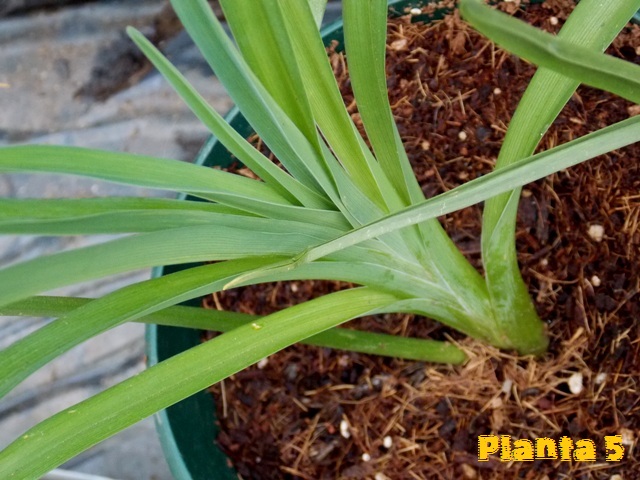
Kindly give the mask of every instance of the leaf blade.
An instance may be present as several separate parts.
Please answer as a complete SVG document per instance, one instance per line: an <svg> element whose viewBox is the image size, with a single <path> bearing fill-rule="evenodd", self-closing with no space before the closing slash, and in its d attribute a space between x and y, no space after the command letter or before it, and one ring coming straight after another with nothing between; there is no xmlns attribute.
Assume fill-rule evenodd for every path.
<svg viewBox="0 0 640 480"><path fill-rule="evenodd" d="M520 272L513 234L515 228L520 189L488 199L484 207L481 246L487 288L496 313L496 320L505 332L512 331L515 324L529 325L537 322L538 317ZM496 163L496 170L532 154L547 130L578 86L578 81L546 68L540 66L527 88L512 118ZM640 4L638 0L625 0L618 2L601 2L597 0L582 0L575 8L560 31L555 41L566 41L576 45L602 52L638 8ZM511 18L497 21L496 12L490 11L475 20L481 23L492 22L494 26L484 32L490 36L505 28L502 21L513 22ZM479 6L465 1L461 6L463 14L477 17L480 12ZM531 28L519 23L512 33L514 39L526 32L521 27ZM525 44L533 40L526 38Z"/></svg>
<svg viewBox="0 0 640 480"><path fill-rule="evenodd" d="M0 352L0 397L5 395L18 384L38 369L58 356L86 340L120 324L181 302L207 294L220 288L232 278L245 271L269 263L264 259L244 259L200 267L149 280L125 287L90 302L19 340Z"/></svg>
<svg viewBox="0 0 640 480"><path fill-rule="evenodd" d="M288 117L284 113L251 71L226 34L206 2L202 0L176 1L171 3L178 16L208 63L226 88L227 92L238 106L247 120L271 150L293 176L310 188L329 194L334 188L333 183L324 164L324 160ZM248 8L252 5L245 1L244 5Z"/></svg>
<svg viewBox="0 0 640 480"><path fill-rule="evenodd" d="M640 67L630 62L600 53L591 48L566 40L566 35L554 36L485 5L478 0L463 0L460 7L462 13L473 25L476 29L490 38L507 50L534 63L590 86L614 93L635 103L640 103ZM624 14L627 22L640 6L640 2L634 0L620 3L619 11L633 10L631 15ZM609 22L614 23L615 17L608 11L604 17ZM599 37L589 43L598 44ZM590 15L596 16L597 12Z"/></svg>
<svg viewBox="0 0 640 480"><path fill-rule="evenodd" d="M640 140L640 117L633 117L555 148L527 158L469 182L437 196L354 230L325 244L310 249L296 257L288 266L309 262L375 237L407 227L469 206L536 180L555 172Z"/></svg>
<svg viewBox="0 0 640 480"><path fill-rule="evenodd" d="M277 257L284 254L292 254L307 246L328 238L337 231L326 228L291 222L280 223L272 220L247 217L229 217L231 224L227 226L221 224L189 227L145 233L118 239L105 243L29 260L0 270L0 304L7 304L42 292L92 279L133 270L155 266L218 260L225 260L265 255Z"/></svg>
<svg viewBox="0 0 640 480"><path fill-rule="evenodd" d="M57 414L28 431L0 453L0 472L4 478L36 478L84 450L151 414L184 398L291 344L355 317L378 310L394 302L394 297L364 288L335 293L288 309L265 318L257 324L240 327L211 341L173 357L106 391ZM309 322L310 317L316 321Z"/></svg>
<svg viewBox="0 0 640 480"><path fill-rule="evenodd" d="M332 205L328 200L291 177L260 153L234 130L227 123L202 97L176 68L138 31L130 27L127 31L130 37L172 86L194 113L225 146L235 156L281 195L291 201L314 208L330 209Z"/></svg>
<svg viewBox="0 0 640 480"><path fill-rule="evenodd" d="M110 198L58 199L8 199L0 198L0 233L52 235L109 234L146 232L190 226L212 224L225 219L230 215L238 215L239 211L226 206L206 202L184 201L165 199L114 197Z"/></svg>
<svg viewBox="0 0 640 480"><path fill-rule="evenodd" d="M384 334L336 327L308 338L301 343L315 346L416 361L424 361L449 364L461 364L465 359L465 354L449 343L430 340ZM248 324L264 318L256 315L183 306L173 306L136 319L135 321L150 324L224 332L229 331L243 324ZM24 301L0 308L0 316L59 317L87 304L93 299L70 297L48 297L32 297Z"/></svg>
<svg viewBox="0 0 640 480"><path fill-rule="evenodd" d="M292 205L264 183L227 172L173 160L115 152L101 151L75 147L26 145L0 148L0 172L56 173L78 175L131 185L186 193L262 216L287 220L312 221L340 228L350 226L341 213L335 211L312 209Z"/></svg>

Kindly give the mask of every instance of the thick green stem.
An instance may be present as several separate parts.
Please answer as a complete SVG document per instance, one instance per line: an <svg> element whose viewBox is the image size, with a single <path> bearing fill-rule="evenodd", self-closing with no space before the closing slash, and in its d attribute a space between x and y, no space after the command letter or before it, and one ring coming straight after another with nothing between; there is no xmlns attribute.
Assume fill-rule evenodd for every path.
<svg viewBox="0 0 640 480"><path fill-rule="evenodd" d="M487 284L499 328L506 341L521 353L541 353L546 349L547 341L542 324L530 299L519 269L514 241L516 218L520 189L489 199L485 205L482 234L482 252ZM546 131L578 86L579 82L547 69L539 68L525 93L511 122L495 168L502 168L532 154ZM559 34L564 39L602 52L638 9L640 5L639 0L623 0L615 2L603 2L599 0L582 0L569 18Z"/></svg>

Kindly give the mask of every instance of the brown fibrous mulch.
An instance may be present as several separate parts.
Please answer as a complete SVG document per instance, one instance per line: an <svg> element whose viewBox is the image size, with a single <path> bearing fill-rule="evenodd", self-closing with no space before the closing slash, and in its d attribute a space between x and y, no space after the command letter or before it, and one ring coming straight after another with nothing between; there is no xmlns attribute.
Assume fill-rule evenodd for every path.
<svg viewBox="0 0 640 480"><path fill-rule="evenodd" d="M521 269L539 313L548 326L550 349L542 358L521 357L481 344L429 319L407 315L376 316L351 322L346 326L405 336L447 339L457 342L470 358L463 366L439 366L301 345L295 345L213 387L222 432L218 440L243 479L557 479L640 479L640 305L638 292L640 288L640 146L631 146L552 175L523 189L516 237ZM427 196L433 196L491 171L510 118L535 68L482 38L453 14L441 21L415 25L406 17L390 20L387 54L388 82L394 114L416 174ZM595 440L598 456L595 462L565 462L549 460L526 462L477 461L478 435L511 435L512 439L545 437ZM541 142L541 151L637 114L640 108L611 95L581 86ZM276 283L224 292L204 301L207 306L263 315L348 286L321 281ZM473 264L480 268L481 205L440 219L451 236ZM558 0L520 10L509 4L511 12L546 30L557 32L570 11L569 2ZM615 41L609 52L633 62L640 61L640 28L630 25ZM333 53L331 59L349 109L357 123L359 119L350 89L344 56ZM606 462L603 442L606 435L621 435L626 453L622 462Z"/></svg>

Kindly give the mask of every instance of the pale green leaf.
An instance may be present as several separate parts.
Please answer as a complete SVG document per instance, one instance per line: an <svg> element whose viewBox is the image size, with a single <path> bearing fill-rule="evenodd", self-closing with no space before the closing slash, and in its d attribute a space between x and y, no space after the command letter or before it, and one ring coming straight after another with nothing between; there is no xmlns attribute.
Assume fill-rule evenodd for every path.
<svg viewBox="0 0 640 480"><path fill-rule="evenodd" d="M488 199L484 206L482 237L482 256L488 290L495 308L497 322L507 335L517 335L525 339L513 326L538 324L538 316L529 296L527 287L523 281L517 259L514 235L520 189ZM524 94L510 123L496 165L496 170L532 154L545 133L578 86L579 82L564 75L564 65L559 73L542 67L538 69ZM565 23L554 41L561 40L601 53L640 6L640 0L605 2L598 0L583 0L578 4ZM488 16L480 15L479 22L493 21L495 25L484 30L489 36L512 25L513 18L503 23L502 19L495 16L495 12L489 12ZM519 22L514 30L512 39L519 44L523 31ZM533 37L525 42L536 41Z"/></svg>
<svg viewBox="0 0 640 480"><path fill-rule="evenodd" d="M291 42L291 53L295 56L307 93L315 119L325 139L358 188L380 207L386 209L388 204L394 205L398 197L362 139L346 109L324 47L315 27L312 14L307 3L294 0L285 0L277 5L282 11Z"/></svg>
<svg viewBox="0 0 640 480"><path fill-rule="evenodd" d="M282 196L293 202L299 202L303 205L314 208L330 209L333 207L328 200L294 179L259 152L235 131L202 97L173 65L139 32L130 27L127 31L129 35L147 57L162 74L191 109L225 147L244 164Z"/></svg>
<svg viewBox="0 0 640 480"><path fill-rule="evenodd" d="M309 262L365 241L475 204L504 192L537 180L558 171L635 142L640 141L640 117L633 117L555 148L522 160L425 201L390 215L371 224L363 226L327 243L310 249L297 257L286 268L305 262Z"/></svg>
<svg viewBox="0 0 640 480"><path fill-rule="evenodd" d="M310 209L292 205L264 183L227 172L177 161L131 154L101 151L73 147L51 146L27 146L0 147L0 172L59 173L86 176L130 185L188 193L194 196L210 200L263 216L316 223L340 228L349 226L341 213L333 211Z"/></svg>
<svg viewBox="0 0 640 480"><path fill-rule="evenodd" d="M366 5L357 0L345 0L343 7L345 42L350 78L358 109L368 136L382 169L394 187L405 206L424 200L424 195L416 179L405 151L389 105L385 67L387 12L387 1L375 0ZM459 300L470 308L474 302L468 302L465 298L482 298L486 296L486 288L482 278L463 256L448 236L436 218L419 225L419 231L404 231L404 239L423 264L438 277L440 282L453 291L457 291Z"/></svg>
<svg viewBox="0 0 640 480"><path fill-rule="evenodd" d="M320 28L323 19L327 4L327 0L308 0L310 8L312 12L315 21L318 28Z"/></svg>
<svg viewBox="0 0 640 480"><path fill-rule="evenodd" d="M107 330L127 321L131 321L169 306L219 290L226 283L240 273L268 263L266 259L246 259L219 263L185 270L169 275L128 286L90 302L39 329L11 345L0 352L0 397L5 395L20 382L39 368L73 347Z"/></svg>
<svg viewBox="0 0 640 480"><path fill-rule="evenodd" d="M249 325L242 326L163 362L108 390L59 413L26 432L0 453L0 478L37 478L88 448L150 415L179 401L294 343L331 328L352 318L387 309L396 301L393 296L362 288L331 294L271 315Z"/></svg>
<svg viewBox="0 0 640 480"><path fill-rule="evenodd" d="M453 364L462 363L466 358L464 354L451 344L425 339L403 337L335 327L306 339L300 343L316 346L415 361L423 361ZM173 306L136 319L135 321L158 325L224 332L260 320L261 316L227 311L181 306ZM92 299L72 297L58 297L38 296L0 308L0 316L49 317L60 317L88 304Z"/></svg>
<svg viewBox="0 0 640 480"><path fill-rule="evenodd" d="M476 29L509 51L536 64L555 71L587 85L614 93L635 103L640 103L640 67L630 62L603 54L594 49L566 39L563 35L556 36L552 35L487 6L479 0L462 0L460 6L461 13ZM640 6L640 2L622 0L617 7L619 12L637 11ZM603 24L615 25L616 16L608 9L605 16L595 18ZM596 16L598 12L589 12L589 15ZM587 28L582 21L583 30ZM633 13L625 18L631 18Z"/></svg>
<svg viewBox="0 0 640 480"><path fill-rule="evenodd" d="M417 182L396 126L389 103L385 65L385 59L387 34L387 0L373 0L365 7L360 0L346 0L343 5L345 44L349 70L349 76L356 100L357 108L377 159L382 169L406 205L423 200L424 196Z"/></svg>
<svg viewBox="0 0 640 480"><path fill-rule="evenodd" d="M232 208L223 205L206 202L186 201L163 199L116 197L112 198L58 199L0 199L0 233L55 235L104 234L146 232L198 225L212 225L233 215L244 214Z"/></svg>
<svg viewBox="0 0 640 480"><path fill-rule="evenodd" d="M18 383L40 367L81 342L124 322L134 320L172 305L220 290L231 280L244 273L271 264L278 259L264 258L250 258L196 267L126 287L88 303L24 338L0 352L0 396L4 395ZM295 271L284 272L268 280L333 279L373 286L378 285L385 291L392 287L395 298L402 299L412 294L429 299L423 302L427 307L420 312L438 318L456 317L465 318L465 313L456 312L454 299L450 298L436 285L430 284L428 280L408 275L405 269L385 267L367 263L321 262L307 265ZM480 312L472 312L473 318L477 317Z"/></svg>
<svg viewBox="0 0 640 480"><path fill-rule="evenodd" d="M251 71L226 34L205 0L174 0L172 4L178 16L209 64L225 87L227 92L242 112L244 116L265 143L290 173L309 188L317 189L319 193L325 191L329 197L334 187L325 165L324 160L273 99ZM244 5L250 7L249 2Z"/></svg>
<svg viewBox="0 0 640 480"><path fill-rule="evenodd" d="M290 44L280 10L274 7L273 2L262 0L222 0L221 4L227 21L244 59L249 67L275 101L314 147L319 150L318 136L315 123L300 74L295 62L291 61Z"/></svg>
<svg viewBox="0 0 640 480"><path fill-rule="evenodd" d="M339 231L295 222L283 222L249 217L227 216L228 225L221 224L189 227L139 234L118 239L105 243L33 259L0 270L0 305L8 303L56 288L110 275L158 265L170 265L195 262L221 260L268 255L289 255L334 236Z"/></svg>

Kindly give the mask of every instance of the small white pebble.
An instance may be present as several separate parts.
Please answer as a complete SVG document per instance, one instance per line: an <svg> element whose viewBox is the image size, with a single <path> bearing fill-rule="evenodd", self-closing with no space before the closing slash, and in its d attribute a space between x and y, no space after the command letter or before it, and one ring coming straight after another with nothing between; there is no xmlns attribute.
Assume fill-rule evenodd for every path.
<svg viewBox="0 0 640 480"><path fill-rule="evenodd" d="M559 21L557 17L553 16L549 18L550 24L554 26L558 25Z"/></svg>
<svg viewBox="0 0 640 480"><path fill-rule="evenodd" d="M610 477L609 476L609 480L623 480L623 477L619 474L615 474Z"/></svg>
<svg viewBox="0 0 640 480"><path fill-rule="evenodd" d="M349 366L350 361L350 357L347 355L343 355L339 357L338 358L337 363L339 367L345 368Z"/></svg>
<svg viewBox="0 0 640 480"><path fill-rule="evenodd" d="M374 479L375 480L390 480L390 478L383 473L379 472L375 474Z"/></svg>
<svg viewBox="0 0 640 480"><path fill-rule="evenodd" d="M343 438L347 439L351 437L351 434L349 430L349 425L347 421L343 419L340 423L340 433Z"/></svg>
<svg viewBox="0 0 640 480"><path fill-rule="evenodd" d="M298 289L298 285L296 283L292 283L290 286L290 288L293 293L297 293L299 288Z"/></svg>
<svg viewBox="0 0 640 480"><path fill-rule="evenodd" d="M596 287L600 286L601 284L601 280L597 275L593 275L590 280L591 284Z"/></svg>
<svg viewBox="0 0 640 480"><path fill-rule="evenodd" d="M513 381L510 379L505 379L502 385L501 390L502 392L506 394L510 393L511 389L513 385Z"/></svg>
<svg viewBox="0 0 640 480"><path fill-rule="evenodd" d="M424 140L421 142L421 146L422 150L426 151L430 149L430 142L426 140Z"/></svg>
<svg viewBox="0 0 640 480"><path fill-rule="evenodd" d="M423 11L419 8L413 8L410 10L410 14L413 15L420 15L422 12Z"/></svg>
<svg viewBox="0 0 640 480"><path fill-rule="evenodd" d="M458 133L458 137L461 141L465 141L468 137L467 133L463 130Z"/></svg>
<svg viewBox="0 0 640 480"><path fill-rule="evenodd" d="M477 478L477 472L474 468L467 464L462 464L461 467L463 474L464 477L468 479L473 480Z"/></svg>
<svg viewBox="0 0 640 480"><path fill-rule="evenodd" d="M588 232L587 232L590 238L596 242L600 242L603 240L604 236L604 228L602 225L596 224L592 224L594 225L589 226Z"/></svg>
<svg viewBox="0 0 640 480"><path fill-rule="evenodd" d="M567 381L568 386L571 393L575 395L580 394L583 389L583 377L582 373L578 372L572 374Z"/></svg>
<svg viewBox="0 0 640 480"><path fill-rule="evenodd" d="M634 445L635 441L635 436L633 431L629 429L626 428L622 428L619 433L622 437L622 442L621 442L623 445L630 446Z"/></svg>
<svg viewBox="0 0 640 480"><path fill-rule="evenodd" d="M500 88L496 87L493 91L493 92L495 95L499 95L503 92L502 91Z"/></svg>
<svg viewBox="0 0 640 480"><path fill-rule="evenodd" d="M366 453L363 453L361 458L363 462L368 462L372 459L371 458L370 454Z"/></svg>
<svg viewBox="0 0 640 480"><path fill-rule="evenodd" d="M262 460L263 459L259 456L258 455L255 459L255 462L258 464L260 464Z"/></svg>
<svg viewBox="0 0 640 480"><path fill-rule="evenodd" d="M405 38L401 38L392 42L389 46L392 50L397 51L401 50L405 48L408 42L409 41Z"/></svg>
<svg viewBox="0 0 640 480"><path fill-rule="evenodd" d="M594 381L596 385L599 385L605 382L607 378L607 374L603 372L597 374Z"/></svg>
<svg viewBox="0 0 640 480"><path fill-rule="evenodd" d="M269 362L268 358L262 358L264 359L260 360L257 364L258 369L263 369L267 366Z"/></svg>
<svg viewBox="0 0 640 480"><path fill-rule="evenodd" d="M548 259L544 258L540 260L540 265L544 267L548 266Z"/></svg>
<svg viewBox="0 0 640 480"><path fill-rule="evenodd" d="M386 449L390 449L393 443L391 436L385 436L383 440L383 447Z"/></svg>

